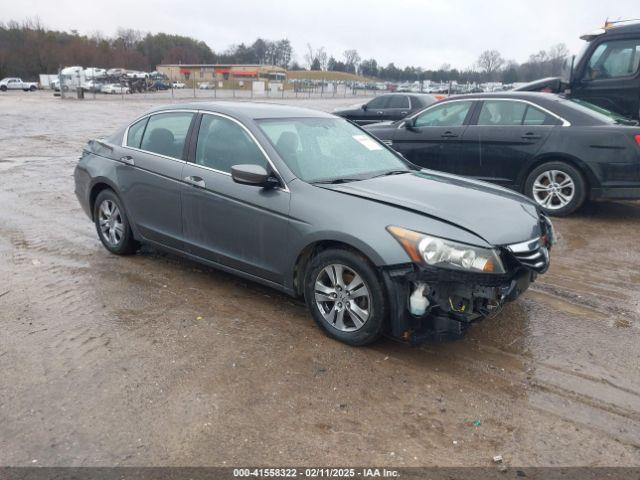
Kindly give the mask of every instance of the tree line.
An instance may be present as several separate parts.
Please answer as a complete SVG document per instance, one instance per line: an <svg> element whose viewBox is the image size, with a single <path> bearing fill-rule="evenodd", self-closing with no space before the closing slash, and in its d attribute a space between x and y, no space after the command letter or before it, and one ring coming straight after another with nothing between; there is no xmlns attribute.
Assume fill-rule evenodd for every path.
<svg viewBox="0 0 640 480"><path fill-rule="evenodd" d="M352 73L385 81L416 81L431 80L437 82L456 81L460 83L496 81L507 83L532 80L558 74L569 55L566 45L559 44L531 55L526 62L519 64L512 60L506 60L496 49L482 52L475 64L465 69L457 69L445 64L436 69L424 69L418 66L398 67L392 62L383 67L374 58L362 59L356 49L347 49L340 55L329 55L323 46L315 48L307 44L302 66L297 61L289 39L271 40L259 38L252 43L233 45L222 52L215 52L204 42L190 37L162 33L152 34L130 29L119 29L114 36L105 36L99 33L83 36L76 31L65 32L46 29L38 20L28 20L21 23L13 21L0 25L0 78L19 75L25 79L36 79L40 73L56 73L61 66L79 65L107 68L121 67L129 69L151 71L161 63L184 64L213 63L262 64L275 65L292 70L336 71Z"/></svg>

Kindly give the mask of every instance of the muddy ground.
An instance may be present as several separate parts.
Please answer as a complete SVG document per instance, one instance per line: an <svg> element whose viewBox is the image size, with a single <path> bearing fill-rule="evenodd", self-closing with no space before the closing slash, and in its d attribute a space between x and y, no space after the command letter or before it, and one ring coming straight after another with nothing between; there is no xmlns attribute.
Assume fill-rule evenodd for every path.
<svg viewBox="0 0 640 480"><path fill-rule="evenodd" d="M510 465L640 465L640 202L604 202L589 206L573 217L554 221L560 237L549 273L497 317L471 327L466 340L411 348L386 339L368 348L350 348L325 337L300 303L277 292L148 248L134 257L120 258L106 252L74 197L72 172L81 148L89 138L107 134L166 97L145 96L62 102L45 92L0 94L0 465L366 465L415 466L491 465L491 456L501 453ZM348 99L288 101L326 110L355 101Z"/></svg>

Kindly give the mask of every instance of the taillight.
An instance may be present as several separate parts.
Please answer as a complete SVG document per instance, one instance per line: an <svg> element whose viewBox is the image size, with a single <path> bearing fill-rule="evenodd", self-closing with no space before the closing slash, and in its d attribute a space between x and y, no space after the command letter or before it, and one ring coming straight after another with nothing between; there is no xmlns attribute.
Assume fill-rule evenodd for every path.
<svg viewBox="0 0 640 480"><path fill-rule="evenodd" d="M640 134L638 134L634 136L635 140L638 146L639 145L640 147Z"/></svg>

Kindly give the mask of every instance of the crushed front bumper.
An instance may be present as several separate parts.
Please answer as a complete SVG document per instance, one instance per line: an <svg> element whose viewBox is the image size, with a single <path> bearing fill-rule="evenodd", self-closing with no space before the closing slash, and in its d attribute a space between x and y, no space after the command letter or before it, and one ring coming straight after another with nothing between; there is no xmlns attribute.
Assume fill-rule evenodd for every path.
<svg viewBox="0 0 640 480"><path fill-rule="evenodd" d="M392 267L384 268L382 272L390 306L390 335L413 344L419 344L429 340L454 340L462 337L467 327L473 322L498 312L504 303L512 301L522 294L536 278L537 273L529 268L517 267L505 275L477 274L434 268L428 268L411 263ZM410 313L410 296L417 286L422 284L426 285L425 291L429 304L424 314L417 316Z"/></svg>

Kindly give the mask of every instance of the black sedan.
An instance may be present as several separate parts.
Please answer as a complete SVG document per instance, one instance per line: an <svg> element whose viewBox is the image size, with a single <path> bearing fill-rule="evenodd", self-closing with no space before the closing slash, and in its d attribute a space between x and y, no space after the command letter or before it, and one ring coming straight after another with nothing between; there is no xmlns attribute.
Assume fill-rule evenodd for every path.
<svg viewBox="0 0 640 480"><path fill-rule="evenodd" d="M426 108L402 121L368 126L368 130L417 165L446 172L469 176L517 190L532 198L548 213L560 216L572 213L588 199L640 199L640 128L633 122L585 102L551 94L524 92L504 92L497 94L464 95L448 99Z"/></svg>
<svg viewBox="0 0 640 480"><path fill-rule="evenodd" d="M347 109L340 109L333 112L334 114L352 121L361 125L365 125L383 121L394 121L399 120L412 113L422 109L434 103L439 99L436 96L428 94L389 93L378 96L366 103L361 105L356 105Z"/></svg>

